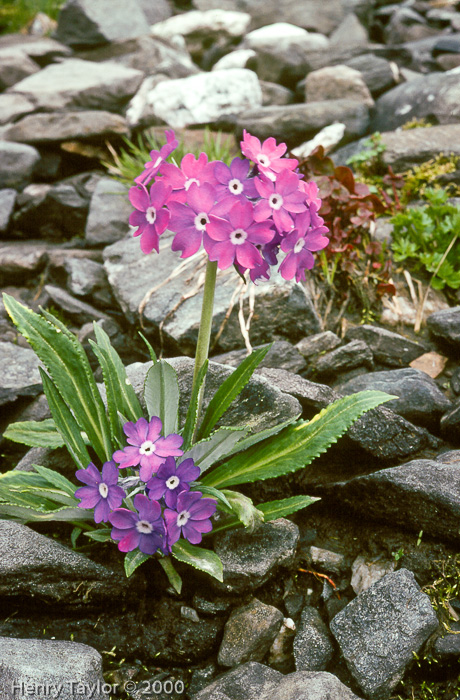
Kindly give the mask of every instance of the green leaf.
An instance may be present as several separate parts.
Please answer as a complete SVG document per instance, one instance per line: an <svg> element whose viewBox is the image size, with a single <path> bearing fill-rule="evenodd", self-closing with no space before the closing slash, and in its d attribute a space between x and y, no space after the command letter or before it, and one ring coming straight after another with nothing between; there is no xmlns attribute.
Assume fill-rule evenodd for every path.
<svg viewBox="0 0 460 700"><path fill-rule="evenodd" d="M72 530L70 537L71 542L72 546L75 550L76 544L79 536L82 532L82 529L78 527L74 527Z"/></svg>
<svg viewBox="0 0 460 700"><path fill-rule="evenodd" d="M196 383L193 389L182 433L183 439L184 440L182 448L185 451L189 450L192 442L196 427L198 416L201 390L205 380L208 367L208 360L206 360L201 367L198 373Z"/></svg>
<svg viewBox="0 0 460 700"><path fill-rule="evenodd" d="M157 357L153 347L144 335L139 331L138 333L148 348L151 360L154 364L157 362Z"/></svg>
<svg viewBox="0 0 460 700"><path fill-rule="evenodd" d="M312 497L305 495L301 495L275 501L272 501L257 505L257 507L264 515L265 523L278 518L284 517L304 508L321 499L317 497Z"/></svg>
<svg viewBox="0 0 460 700"><path fill-rule="evenodd" d="M101 461L110 460L113 451L110 436L110 430L104 406L96 385L87 357L82 346L71 332L57 319L46 311L41 316L19 303L11 296L3 294L5 307L12 320L30 344L47 369L62 399L72 411L81 428L88 436L90 443Z"/></svg>
<svg viewBox="0 0 460 700"><path fill-rule="evenodd" d="M72 482L65 477L54 470L39 465L33 464L34 470L55 487L66 493L75 499L74 495L77 488Z"/></svg>
<svg viewBox="0 0 460 700"><path fill-rule="evenodd" d="M79 468L86 468L91 460L79 427L68 407L51 380L41 367L39 367L44 389L53 418L57 428L61 434L68 450L73 459Z"/></svg>
<svg viewBox="0 0 460 700"><path fill-rule="evenodd" d="M166 361L162 360L157 362L148 370L144 387L144 398L146 403L149 419L153 416L159 417L162 422L164 436L177 432L178 424L179 394L179 389L176 372Z"/></svg>
<svg viewBox="0 0 460 700"><path fill-rule="evenodd" d="M158 560L163 569L166 574L171 585L176 592L180 595L182 588L182 580L180 576L174 567L172 563L171 557L165 557Z"/></svg>
<svg viewBox="0 0 460 700"><path fill-rule="evenodd" d="M84 531L84 535L98 542L105 542L111 540L111 528L99 528L91 531L85 532Z"/></svg>
<svg viewBox="0 0 460 700"><path fill-rule="evenodd" d="M247 429L235 428L220 428L209 437L195 444L183 455L182 460L189 458L193 458L196 465L199 466L202 473L211 467L217 461L230 453L232 449L246 433Z"/></svg>
<svg viewBox="0 0 460 700"><path fill-rule="evenodd" d="M231 505L231 509L236 515L239 521L251 532L257 529L264 521L264 513L253 505L252 499L238 492L229 490L223 490L224 495L226 496Z"/></svg>
<svg viewBox="0 0 460 700"><path fill-rule="evenodd" d="M28 421L11 423L3 434L3 437L15 442L27 445L31 447L46 447L55 449L65 445L64 441L61 434L57 429L53 419L46 419L41 421Z"/></svg>
<svg viewBox="0 0 460 700"><path fill-rule="evenodd" d="M222 582L223 580L223 567L220 558L212 551L193 545L186 540L181 539L172 546L172 556L178 560L190 565L195 568L205 572Z"/></svg>
<svg viewBox="0 0 460 700"><path fill-rule="evenodd" d="M137 550L126 553L124 561L124 566L125 572L127 577L130 577L138 567L148 559L152 556L145 554Z"/></svg>
<svg viewBox="0 0 460 700"><path fill-rule="evenodd" d="M342 436L354 421L367 411L396 397L377 391L363 391L340 399L323 410L310 421L300 421L295 425L288 426L282 432L251 447L243 453L238 453L227 462L206 474L202 480L204 484L219 488L271 478L293 472L309 464L318 456L323 453Z"/></svg>
<svg viewBox="0 0 460 700"><path fill-rule="evenodd" d="M232 508L230 503L222 491L218 490L213 487L206 486L199 482L195 482L192 486L194 490L198 490L204 495L215 499L223 503L227 510L231 512Z"/></svg>
<svg viewBox="0 0 460 700"><path fill-rule="evenodd" d="M272 345L268 345L254 351L242 361L238 368L227 378L216 392L209 404L198 432L197 438L200 440L209 436L212 430L218 421L234 400L238 396L249 381L253 373L257 367L262 361Z"/></svg>
<svg viewBox="0 0 460 700"><path fill-rule="evenodd" d="M236 453L242 452L252 446L280 432L286 427L297 421L300 417L300 413L282 422L275 426L256 433L253 433L237 442L233 449L230 450L226 456L230 456Z"/></svg>
<svg viewBox="0 0 460 700"><path fill-rule="evenodd" d="M22 506L15 503L8 503L0 501L0 519L13 520L20 522L36 522L63 521L71 523L81 520L93 521L93 511L87 511L77 508L70 508L64 507L51 511L46 510L41 511L30 506Z"/></svg>

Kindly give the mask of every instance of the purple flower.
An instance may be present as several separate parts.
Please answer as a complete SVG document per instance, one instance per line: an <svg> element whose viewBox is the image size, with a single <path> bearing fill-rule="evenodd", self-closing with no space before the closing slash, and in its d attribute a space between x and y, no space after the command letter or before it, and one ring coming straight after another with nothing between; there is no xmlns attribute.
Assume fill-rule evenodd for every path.
<svg viewBox="0 0 460 700"><path fill-rule="evenodd" d="M145 170L141 175L134 179L135 183L141 185L147 185L150 181L159 171L166 159L175 149L178 145L178 141L177 141L173 130L166 130L165 133L167 141L159 150L152 150L150 153L151 161L145 163Z"/></svg>
<svg viewBox="0 0 460 700"><path fill-rule="evenodd" d="M110 511L120 506L126 495L123 489L117 485L119 474L118 468L114 461L104 462L102 469L102 476L94 464L91 462L86 469L81 469L76 472L76 477L82 482L87 485L78 489L74 495L82 501L77 507L88 509L94 508L94 519L96 523L108 520Z"/></svg>
<svg viewBox="0 0 460 700"><path fill-rule="evenodd" d="M329 230L324 226L312 227L312 218L322 220L316 213L316 207L312 206L313 213L309 209L296 217L296 228L285 237L281 243L281 249L288 253L280 266L280 273L284 279L289 280L295 276L297 282L305 279L305 270L313 268L314 262L314 258L312 253L324 248L329 244L329 240L324 234Z"/></svg>
<svg viewBox="0 0 460 700"><path fill-rule="evenodd" d="M202 539L202 534L212 531L212 525L210 518L215 512L217 505L215 500L208 498L202 498L202 493L197 491L184 491L177 496L176 510L165 509L163 514L166 524L168 546L171 547L174 543L178 541L181 535L186 539L193 544L199 544Z"/></svg>
<svg viewBox="0 0 460 700"><path fill-rule="evenodd" d="M187 193L191 185L194 183L199 187L205 183L213 185L217 182L214 177L214 170L215 162L208 163L208 159L206 153L201 153L198 159L190 152L183 157L180 168L172 164L165 164L162 169L162 181L167 185L171 187L173 191L171 198L173 201L185 202Z"/></svg>
<svg viewBox="0 0 460 700"><path fill-rule="evenodd" d="M252 269L262 264L262 257L256 246L265 244L273 238L274 232L271 228L271 221L254 222L253 206L249 201L243 205L238 203L231 208L225 219L212 216L210 223L206 227L206 234L203 241L210 260L217 261L219 269L226 269L234 263L245 269Z"/></svg>
<svg viewBox="0 0 460 700"><path fill-rule="evenodd" d="M250 161L246 159L235 157L229 166L219 160L214 167L214 175L217 181L216 190L217 196L222 198L229 197L234 200L244 204L247 198L257 198L257 192L253 178L248 178Z"/></svg>
<svg viewBox="0 0 460 700"><path fill-rule="evenodd" d="M165 543L165 529L164 522L161 516L161 507L157 501L152 501L146 496L138 493L134 498L134 505L138 512L123 508L119 508L109 515L109 519L113 527L111 534L112 539L119 541L118 547L121 552L129 552L137 548L145 554L153 554L159 549L164 549Z"/></svg>
<svg viewBox="0 0 460 700"><path fill-rule="evenodd" d="M142 252L147 254L155 250L159 253L159 237L165 230L169 222L170 214L168 210L163 208L170 196L172 191L171 187L167 187L163 182L159 181L153 184L150 189L150 194L143 185L130 188L129 193L129 197L131 204L135 207L136 211L132 212L129 218L130 225L139 227L133 236L141 236L140 243Z"/></svg>
<svg viewBox="0 0 460 700"><path fill-rule="evenodd" d="M180 456L184 453L180 448L183 441L182 437L174 433L161 438L162 423L159 417L152 417L149 423L145 418L139 418L134 425L130 420L123 427L129 445L122 450L117 450L113 455L113 460L118 463L120 468L132 467L140 465L139 477L142 481L147 482L168 456Z"/></svg>
<svg viewBox="0 0 460 700"><path fill-rule="evenodd" d="M299 187L300 178L296 174L287 170L283 170L277 177L276 182L272 182L266 178L255 178L255 184L261 198L255 208L254 217L256 221L263 221L272 216L278 231L283 232L290 231L293 227L293 222L290 213L299 213L306 210L305 202L306 194Z"/></svg>
<svg viewBox="0 0 460 700"><path fill-rule="evenodd" d="M200 474L200 468L195 465L192 458L186 459L176 467L176 460L172 457L168 457L163 465L161 465L153 478L148 481L146 486L149 491L149 497L155 500L159 500L163 495L166 505L170 508L176 508L177 497L180 492L190 490L190 482L194 481Z"/></svg>

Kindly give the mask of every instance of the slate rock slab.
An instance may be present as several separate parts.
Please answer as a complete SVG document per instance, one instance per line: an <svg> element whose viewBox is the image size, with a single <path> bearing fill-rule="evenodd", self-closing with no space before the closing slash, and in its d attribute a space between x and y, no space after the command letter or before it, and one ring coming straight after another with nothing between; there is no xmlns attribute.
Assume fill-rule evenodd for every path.
<svg viewBox="0 0 460 700"><path fill-rule="evenodd" d="M76 139L103 139L110 136L129 136L129 131L125 119L120 115L101 110L82 110L76 111L41 113L27 115L7 127L3 133L3 138L10 141L23 142L31 144L40 143L51 143Z"/></svg>
<svg viewBox="0 0 460 700"><path fill-rule="evenodd" d="M438 311L430 315L427 319L427 325L431 333L436 337L450 344L456 350L460 350L460 306L450 308Z"/></svg>
<svg viewBox="0 0 460 700"><path fill-rule="evenodd" d="M13 599L17 597L27 597L38 598L49 602L73 606L88 605L113 598L119 600L125 596L130 586L129 582L122 571L116 572L92 561L80 553L75 552L47 537L35 532L23 524L7 520L0 520L0 549L2 553L0 560L0 595Z"/></svg>
<svg viewBox="0 0 460 700"><path fill-rule="evenodd" d="M10 143L6 141L0 140L0 188L7 188L22 189L31 181L34 169L40 160L40 153L32 146L24 144Z"/></svg>
<svg viewBox="0 0 460 700"><path fill-rule="evenodd" d="M366 324L347 330L346 338L363 340L371 349L375 360L383 364L393 367L400 367L409 365L409 363L427 351L427 347L423 344L414 341L399 334L380 327Z"/></svg>
<svg viewBox="0 0 460 700"><path fill-rule="evenodd" d="M129 201L127 189L122 183L111 178L103 177L98 182L91 200L85 231L85 239L89 245L110 244L125 237L129 228L128 219L133 209Z"/></svg>
<svg viewBox="0 0 460 700"><path fill-rule="evenodd" d="M15 94L8 94L4 93L0 95L0 125L7 124L16 120L17 118L34 111L35 107L31 101L21 95Z"/></svg>
<svg viewBox="0 0 460 700"><path fill-rule="evenodd" d="M71 46L78 45L91 45L105 43L118 39L135 37L149 32L149 23L139 3L135 0L110 0L110 4L105 0L68 0L60 11L56 33L56 39L64 44Z"/></svg>
<svg viewBox="0 0 460 700"><path fill-rule="evenodd" d="M455 541L460 541L459 521L460 517L460 460L457 456L456 462L442 463L437 460L419 459L410 461L403 465L381 470L365 476L359 476L345 483L335 485L324 489L324 495L330 497L366 517L411 529L418 532L422 529L427 534Z"/></svg>
<svg viewBox="0 0 460 700"><path fill-rule="evenodd" d="M25 396L36 396L42 392L42 384L38 368L40 363L34 352L30 349L21 347L9 342L0 342L0 405L15 401L18 397Z"/></svg>
<svg viewBox="0 0 460 700"><path fill-rule="evenodd" d="M108 700L110 694L104 690L104 680L102 674L102 658L96 650L86 645L67 641L59 641L36 639L20 639L0 637L0 693L3 700L28 700L41 697L58 697L62 700L76 700L83 697L90 697L94 700Z"/></svg>
<svg viewBox="0 0 460 700"><path fill-rule="evenodd" d="M403 677L406 667L413 662L413 654L418 652L423 644L438 627L438 621L428 596L421 591L412 573L405 569L389 574L361 594L336 615L330 624L330 628L338 643L351 673L367 697L373 700L383 700L389 697L392 691Z"/></svg>
<svg viewBox="0 0 460 700"><path fill-rule="evenodd" d="M224 674L193 696L193 700L259 700L262 690L274 693L273 692L283 677L281 673L265 665L255 662L247 662Z"/></svg>
<svg viewBox="0 0 460 700"><path fill-rule="evenodd" d="M215 550L223 562L224 584L212 582L217 588L234 593L240 593L244 591L253 590L261 585L273 575L279 566L289 566L293 563L299 538L299 530L295 524L283 518L263 524L259 529L252 533L239 530L235 530L216 535Z"/></svg>
<svg viewBox="0 0 460 700"><path fill-rule="evenodd" d="M298 350L287 341L275 340L272 346L258 367L277 367L295 373L305 369L307 363ZM214 357L213 360L220 363L238 367L241 362L249 355L246 349L241 349L228 352Z"/></svg>

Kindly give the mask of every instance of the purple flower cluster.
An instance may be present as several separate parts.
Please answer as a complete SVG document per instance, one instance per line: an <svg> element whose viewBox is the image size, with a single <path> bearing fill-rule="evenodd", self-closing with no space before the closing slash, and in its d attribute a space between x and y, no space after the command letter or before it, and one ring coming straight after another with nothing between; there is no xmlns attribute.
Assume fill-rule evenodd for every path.
<svg viewBox="0 0 460 700"><path fill-rule="evenodd" d="M191 257L203 246L211 261L216 261L220 269L227 269L233 264L242 275L248 270L252 281L270 277L270 269L280 264L279 271L284 279L305 280L305 270L312 268L314 263L313 253L325 248L330 241L325 235L328 230L318 212L321 206L315 182L305 182L297 171L298 160L284 157L287 147L268 137L262 145L260 140L245 131L241 147L244 158L235 157L229 166L220 161L209 162L206 154L202 152L197 160L190 152L182 160L180 166L164 162L177 145L173 131L167 131L167 142L160 151L151 151L151 159L128 194L135 209L129 219L131 226L138 227L133 236L139 236L143 253L159 252L159 237L168 228L175 233L172 243L172 250L181 252L181 258ZM155 180L148 191L147 185L154 176Z"/></svg>
<svg viewBox="0 0 460 700"><path fill-rule="evenodd" d="M92 462L87 468L76 471L76 477L86 485L76 490L75 496L80 499L79 508L94 509L95 522L110 522L112 526L111 538L118 542L119 551L127 552L137 549L146 554L153 554L159 550L166 555L170 553L172 546L181 536L194 544L201 543L202 534L212 531L211 515L215 512L217 504L214 499L203 498L201 491L191 491L191 484L200 476L200 470L190 457L177 464L175 457L182 457L182 437L174 433L165 437L161 437L162 423L158 417L154 417L148 422L144 417L133 423L128 421L123 428L129 444L113 454L113 459L103 465L101 474ZM119 507L131 495L122 486L131 479L121 479L119 469L139 467L139 477L134 477L133 508Z"/></svg>

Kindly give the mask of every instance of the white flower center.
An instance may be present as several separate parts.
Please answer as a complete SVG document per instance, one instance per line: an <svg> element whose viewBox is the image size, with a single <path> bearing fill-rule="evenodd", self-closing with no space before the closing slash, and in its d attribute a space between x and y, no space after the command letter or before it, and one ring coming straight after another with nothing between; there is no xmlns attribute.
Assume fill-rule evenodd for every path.
<svg viewBox="0 0 460 700"><path fill-rule="evenodd" d="M143 534L149 534L153 531L153 527L152 524L145 520L139 520L136 524L135 526L138 533Z"/></svg>
<svg viewBox="0 0 460 700"><path fill-rule="evenodd" d="M103 482L101 482L98 487L99 493L102 498L107 498L108 494L108 486Z"/></svg>
<svg viewBox="0 0 460 700"><path fill-rule="evenodd" d="M191 516L191 515L188 511L184 510L178 514L176 523L178 527L182 527L183 526L187 523Z"/></svg>
<svg viewBox="0 0 460 700"><path fill-rule="evenodd" d="M154 224L154 223L156 219L156 211L155 207L151 206L146 210L145 215L147 220L149 224Z"/></svg>
<svg viewBox="0 0 460 700"><path fill-rule="evenodd" d="M233 245L240 245L244 243L248 236L247 232L240 228L231 232L230 236L230 240Z"/></svg>
<svg viewBox="0 0 460 700"><path fill-rule="evenodd" d="M180 480L177 476L173 475L165 482L168 489L173 490L180 484Z"/></svg>
<svg viewBox="0 0 460 700"><path fill-rule="evenodd" d="M206 228L206 224L210 221L206 213L202 212L195 217L194 222L195 228L199 231L204 231Z"/></svg>
<svg viewBox="0 0 460 700"><path fill-rule="evenodd" d="M269 167L270 165L270 161L268 157L262 154L259 154L257 157L257 163L263 167Z"/></svg>
<svg viewBox="0 0 460 700"><path fill-rule="evenodd" d="M300 252L302 250L305 245L305 239L301 238L296 242L296 243L294 247L293 252L296 254Z"/></svg>
<svg viewBox="0 0 460 700"><path fill-rule="evenodd" d="M146 441L141 444L141 445L139 449L140 454L145 455L150 455L154 453L155 451L155 443L154 443L150 441Z"/></svg>
<svg viewBox="0 0 460 700"><path fill-rule="evenodd" d="M186 179L184 187L187 192L188 190L193 183L195 183L199 186L200 186L200 182L196 179L195 178L191 178L187 180Z"/></svg>
<svg viewBox="0 0 460 700"><path fill-rule="evenodd" d="M239 180L235 178L231 180L230 180L228 184L228 188L232 194L237 195L241 194L243 191L244 187L240 180Z"/></svg>
<svg viewBox="0 0 460 700"><path fill-rule="evenodd" d="M281 195L279 194L272 194L269 199L269 205L272 209L277 210L279 210L283 204L283 199Z"/></svg>

